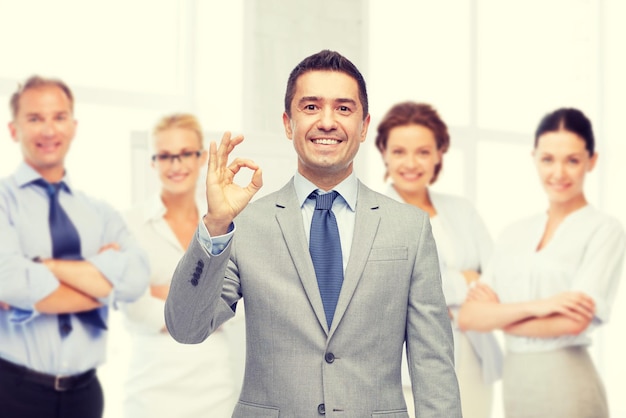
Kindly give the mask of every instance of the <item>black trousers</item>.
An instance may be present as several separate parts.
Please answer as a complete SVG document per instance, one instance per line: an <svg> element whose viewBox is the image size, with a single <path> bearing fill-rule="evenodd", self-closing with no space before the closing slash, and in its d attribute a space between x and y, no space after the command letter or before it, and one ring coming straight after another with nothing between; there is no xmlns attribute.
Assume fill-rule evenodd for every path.
<svg viewBox="0 0 626 418"><path fill-rule="evenodd" d="M5 362L0 368L0 416L10 418L102 418L104 403L102 387L96 375L77 386L66 390L57 390L53 387L34 382L23 372L12 367L8 367Z"/></svg>

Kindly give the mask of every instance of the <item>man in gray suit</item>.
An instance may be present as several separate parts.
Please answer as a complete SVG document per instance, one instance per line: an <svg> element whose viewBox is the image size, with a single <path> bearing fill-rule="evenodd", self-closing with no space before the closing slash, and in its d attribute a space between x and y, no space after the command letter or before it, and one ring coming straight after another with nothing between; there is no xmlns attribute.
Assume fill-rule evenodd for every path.
<svg viewBox="0 0 626 418"><path fill-rule="evenodd" d="M283 119L286 136L292 141L298 156L298 173L281 189L250 204L250 200L262 185L261 169L252 161L238 158L228 164L229 155L244 138L225 133L219 146L211 143L206 186L208 210L191 245L177 267L165 308L166 323L172 336L181 343L200 343L234 314L238 300L244 297L246 320L246 362L243 386L233 417L279 417L300 418L325 416L346 418L375 417L409 417L401 386L401 357L405 342L417 418L461 418L458 386L454 370L451 328L442 289L436 249L427 214L412 206L398 203L367 188L353 174L353 160L366 135L370 120L365 82L357 68L341 54L325 50L304 59L292 72L288 80ZM338 234L336 245L319 230L322 211L332 219L328 234ZM253 171L250 183L243 188L232 181L237 173L243 168ZM316 207L317 194L331 197L332 210ZM322 272L338 258L339 272Z"/></svg>

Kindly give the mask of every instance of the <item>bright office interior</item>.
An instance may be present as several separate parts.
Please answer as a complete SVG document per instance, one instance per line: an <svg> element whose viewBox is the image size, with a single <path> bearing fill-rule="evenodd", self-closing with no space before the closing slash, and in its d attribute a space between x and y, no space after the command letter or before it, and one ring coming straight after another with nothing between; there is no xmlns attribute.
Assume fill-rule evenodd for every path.
<svg viewBox="0 0 626 418"><path fill-rule="evenodd" d="M376 124L391 104L408 99L433 103L451 129L452 141L442 174L434 189L463 195L474 201L495 238L508 222L545 209L547 204L531 163L532 133L542 115L561 106L579 107L594 123L600 160L587 182L587 196L592 204L620 219L626 226L626 205L622 181L626 179L624 118L626 90L626 2L621 0L531 0L520 2L493 0L325 0L304 3L279 0L112 0L97 3L74 0L0 1L0 103L0 119L9 122L8 100L17 83L33 73L63 78L75 91L78 132L66 163L75 186L109 202L122 211L146 196L151 187L147 151L141 141L159 116L185 110L196 114L213 141L225 129L246 135L240 154L265 164L265 194L292 176L296 158L281 129L282 101L287 74L300 59L322 49L336 49L350 58L363 72L368 84L372 125L355 164L358 176L372 187L382 191L384 168L373 142ZM621 400L621 379L625 374L626 283L616 297L611 323L595 333L593 356L605 382L613 417L626 417L626 405ZM10 175L22 157L6 129L0 144L0 176ZM111 367L123 369L126 335L120 330L112 332L110 362L103 370L106 379L112 378ZM116 388L108 388L107 417L119 416L116 402L122 394Z"/></svg>

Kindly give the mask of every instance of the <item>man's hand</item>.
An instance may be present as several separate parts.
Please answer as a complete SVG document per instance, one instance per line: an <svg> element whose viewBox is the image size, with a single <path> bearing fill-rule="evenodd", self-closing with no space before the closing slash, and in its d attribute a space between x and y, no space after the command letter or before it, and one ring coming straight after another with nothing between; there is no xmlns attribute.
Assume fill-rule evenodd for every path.
<svg viewBox="0 0 626 418"><path fill-rule="evenodd" d="M10 309L10 305L7 304L7 303L0 301L0 310L8 310Z"/></svg>
<svg viewBox="0 0 626 418"><path fill-rule="evenodd" d="M237 158L227 165L229 156L233 149L243 141L243 136L240 135L232 138L230 132L225 132L218 148L214 141L210 145L206 185L207 213L203 219L210 234L216 236L225 234L232 221L245 207L256 193L262 186L262 171L253 160ZM254 171L250 182L245 188L234 183L234 176L244 167Z"/></svg>

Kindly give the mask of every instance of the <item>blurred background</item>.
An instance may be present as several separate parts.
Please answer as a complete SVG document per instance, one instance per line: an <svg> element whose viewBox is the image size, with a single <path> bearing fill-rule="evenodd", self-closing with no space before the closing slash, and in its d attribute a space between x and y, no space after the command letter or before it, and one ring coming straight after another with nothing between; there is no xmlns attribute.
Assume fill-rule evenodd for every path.
<svg viewBox="0 0 626 418"><path fill-rule="evenodd" d="M210 140L219 140L224 129L245 134L246 140L236 154L254 159L264 167L265 195L286 181L295 171L295 154L282 129L284 89L289 72L303 58L322 49L335 49L352 60L362 71L368 84L372 122L367 141L362 145L355 166L358 176L374 189L383 190L384 167L374 144L375 128L385 111L397 101L412 100L433 103L451 129L452 144L435 189L466 196L475 203L495 238L508 222L548 207L530 158L535 126L544 114L561 106L577 106L592 119L598 143L599 163L586 184L589 202L626 223L626 203L623 186L626 175L626 128L624 122L626 86L626 0L437 0L320 0L313 2L278 0L55 0L0 0L0 103L0 121L10 121L8 102L18 83L33 74L61 78L69 84L76 96L75 114L80 125L66 164L74 185L124 211L153 191L155 185L149 164L148 133L160 115L187 110L198 116ZM626 284L622 284L614 306L612 322L596 333L592 353L606 385L613 418L626 418L626 404L621 398L620 382L626 371ZM109 362L101 369L107 397L106 418L120 417L121 384L128 352L127 337L121 324L111 327ZM6 129L0 136L0 176L5 177L14 171L22 156ZM241 336L235 333L233 347L239 350ZM494 418L502 417L497 403Z"/></svg>

